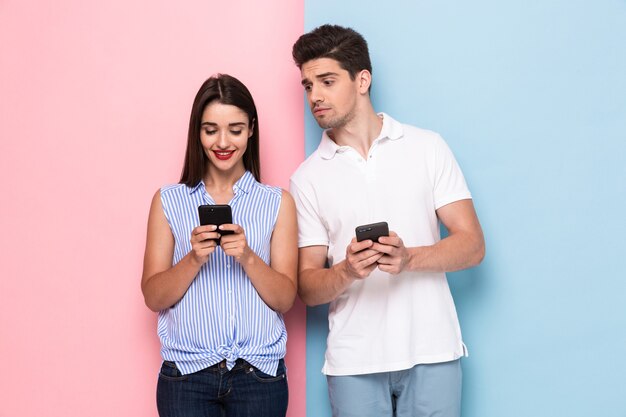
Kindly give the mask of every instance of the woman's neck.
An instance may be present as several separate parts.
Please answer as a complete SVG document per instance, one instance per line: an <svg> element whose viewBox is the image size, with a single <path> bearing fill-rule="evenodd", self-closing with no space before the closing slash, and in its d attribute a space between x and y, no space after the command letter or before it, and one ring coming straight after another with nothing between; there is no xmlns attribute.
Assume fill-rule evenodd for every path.
<svg viewBox="0 0 626 417"><path fill-rule="evenodd" d="M204 177L204 182L206 190L213 199L216 204L227 204L234 197L233 185L245 174L245 168L242 166L234 170L227 172L209 168L208 172Z"/></svg>

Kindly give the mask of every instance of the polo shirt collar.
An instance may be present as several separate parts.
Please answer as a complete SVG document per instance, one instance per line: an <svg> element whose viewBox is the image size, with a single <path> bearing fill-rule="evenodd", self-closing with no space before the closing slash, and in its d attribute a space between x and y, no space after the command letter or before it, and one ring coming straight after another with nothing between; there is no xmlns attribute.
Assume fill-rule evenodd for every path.
<svg viewBox="0 0 626 417"><path fill-rule="evenodd" d="M381 132L379 136L376 140L386 139L395 140L400 139L403 135L403 129L402 124L394 119L390 116L385 113L379 113L377 114L383 118L383 126Z"/></svg>
<svg viewBox="0 0 626 417"><path fill-rule="evenodd" d="M253 186L256 182L256 180L251 172L246 170L240 179L234 184L233 189L234 193L236 194L240 191L245 193L249 193ZM205 188L205 184L203 180L200 180L197 185L189 189L189 194L193 194L197 191Z"/></svg>
<svg viewBox="0 0 626 417"><path fill-rule="evenodd" d="M400 139L403 135L403 125L385 113L379 113L377 114L383 118L383 125L379 135L374 142L380 141L384 139L395 140ZM333 158L337 152L339 152L342 147L338 145L328 136L329 129L323 131L321 142L318 148L321 158L328 160Z"/></svg>

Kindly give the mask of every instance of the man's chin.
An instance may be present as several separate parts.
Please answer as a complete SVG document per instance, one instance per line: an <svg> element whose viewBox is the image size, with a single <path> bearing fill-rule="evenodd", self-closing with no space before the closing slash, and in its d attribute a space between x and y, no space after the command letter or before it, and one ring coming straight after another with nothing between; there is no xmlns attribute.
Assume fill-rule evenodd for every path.
<svg viewBox="0 0 626 417"><path fill-rule="evenodd" d="M322 129L340 129L347 125L353 118L351 113L350 113L342 117L337 115L334 117L328 117L329 115L319 117L315 117L318 124Z"/></svg>
<svg viewBox="0 0 626 417"><path fill-rule="evenodd" d="M330 128L332 124L330 121L322 119L323 118L316 118L316 121L320 128L325 129L326 129Z"/></svg>
<svg viewBox="0 0 626 417"><path fill-rule="evenodd" d="M319 118L315 118L320 128L325 129L329 129L336 128L338 123L337 124L337 120L334 120L326 118L321 117Z"/></svg>

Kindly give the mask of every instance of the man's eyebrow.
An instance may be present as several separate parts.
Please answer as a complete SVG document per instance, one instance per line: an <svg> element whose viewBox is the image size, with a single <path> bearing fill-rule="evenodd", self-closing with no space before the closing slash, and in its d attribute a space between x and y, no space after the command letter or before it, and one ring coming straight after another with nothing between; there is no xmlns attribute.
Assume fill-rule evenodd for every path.
<svg viewBox="0 0 626 417"><path fill-rule="evenodd" d="M331 72L327 72L315 76L315 78L320 79L322 79L329 76L336 76L339 74L337 73ZM302 85L310 84L311 83L309 79L308 78L304 78L301 82Z"/></svg>
<svg viewBox="0 0 626 417"><path fill-rule="evenodd" d="M331 72L327 72L322 74L316 75L317 80L318 79L321 79L330 76L336 76L339 74L337 73Z"/></svg>

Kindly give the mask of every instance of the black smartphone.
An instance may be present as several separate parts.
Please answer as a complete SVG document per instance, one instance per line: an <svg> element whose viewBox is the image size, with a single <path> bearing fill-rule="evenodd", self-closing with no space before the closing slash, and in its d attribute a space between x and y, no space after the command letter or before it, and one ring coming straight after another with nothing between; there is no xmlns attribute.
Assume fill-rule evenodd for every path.
<svg viewBox="0 0 626 417"><path fill-rule="evenodd" d="M387 222L378 222L359 226L355 228L357 242L369 239L375 242L378 242L378 238L382 236L389 236L389 231Z"/></svg>
<svg viewBox="0 0 626 417"><path fill-rule="evenodd" d="M201 225L214 225L219 226L223 224L232 224L232 211L230 205L202 205L198 207L199 218ZM232 234L235 232L228 230L217 230L222 235ZM217 244L220 245L220 239L217 239Z"/></svg>

